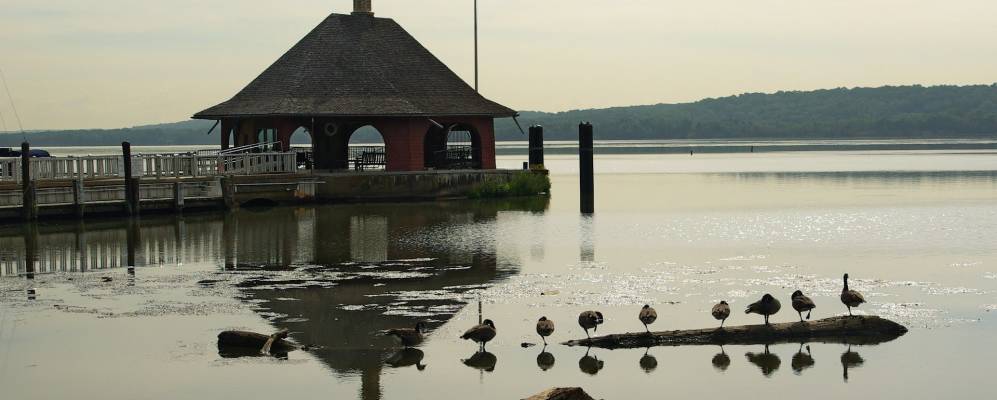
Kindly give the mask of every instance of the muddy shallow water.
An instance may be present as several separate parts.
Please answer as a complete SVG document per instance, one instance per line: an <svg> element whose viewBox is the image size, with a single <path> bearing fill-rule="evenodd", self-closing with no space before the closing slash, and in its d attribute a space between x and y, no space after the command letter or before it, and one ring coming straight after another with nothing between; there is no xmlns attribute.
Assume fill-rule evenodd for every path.
<svg viewBox="0 0 997 400"><path fill-rule="evenodd" d="M144 217L135 225L123 220L0 226L0 394L9 399L86 398L118 399L215 398L460 398L521 398L551 386L582 386L597 398L726 397L749 393L764 396L826 398L848 395L887 398L989 397L990 362L997 354L991 343L997 331L997 154L981 151L894 151L662 156L603 156L597 159L597 215L579 217L575 160L565 156L548 156L555 191L551 199L280 208L176 217ZM819 343L765 346L675 347L614 351L565 347L556 343L585 336L575 322L578 312L598 308L607 318L599 333L643 330L636 313L645 302L656 306L660 317L651 329L714 327L709 308L725 298L735 311L727 324L759 323L761 317L742 314L743 307L768 291L784 301L784 310L772 319L784 323L798 318L788 307L789 293L800 288L816 301L815 319L846 312L837 297L844 271L869 301L857 312L883 316L907 325L908 335L874 347ZM295 341L312 347L286 356L229 358L218 351L214 337L223 329L271 332L286 327ZM457 337L477 320L479 298L486 318L494 320L499 333L483 355ZM426 320L431 333L420 348L402 351L390 338L374 335L377 330L413 325ZM543 314L557 323L550 347L520 347L523 342L539 343L533 324ZM39 261L31 268L24 267L25 235L37 235ZM126 270L131 234L137 269ZM520 160L509 156L499 161L514 168Z"/></svg>

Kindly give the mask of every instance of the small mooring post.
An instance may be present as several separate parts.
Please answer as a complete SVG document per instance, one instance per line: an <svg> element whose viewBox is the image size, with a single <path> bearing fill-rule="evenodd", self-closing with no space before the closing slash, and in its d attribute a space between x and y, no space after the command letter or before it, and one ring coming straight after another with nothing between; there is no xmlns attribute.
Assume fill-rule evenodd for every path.
<svg viewBox="0 0 997 400"><path fill-rule="evenodd" d="M28 142L23 142L21 146L21 163L22 169L21 173L22 189L22 210L25 221L32 221L37 219L38 213L36 198L36 187L35 183L31 178L31 165L30 146Z"/></svg>
<svg viewBox="0 0 997 400"><path fill-rule="evenodd" d="M82 178L78 178L73 180L73 196L74 212L77 218L83 218L85 214L85 209L84 205L85 201L85 196L83 180Z"/></svg>
<svg viewBox="0 0 997 400"><path fill-rule="evenodd" d="M133 177L133 172L130 142L122 142L123 160L123 167L125 178L125 198L127 213L130 215L138 215L140 198L139 193L139 183L138 179Z"/></svg>
<svg viewBox="0 0 997 400"><path fill-rule="evenodd" d="M544 164L543 132L543 127L539 125L535 125L530 127L529 128L529 163L530 169L542 169Z"/></svg>
<svg viewBox="0 0 997 400"><path fill-rule="evenodd" d="M25 265L25 277L30 280L35 278L35 263L38 259L38 246L39 236L38 227L34 221L29 221L24 224L24 235L25 255L24 259Z"/></svg>
<svg viewBox="0 0 997 400"><path fill-rule="evenodd" d="M136 253L140 240L140 227L138 218L132 217L128 220L126 236L126 245L127 267L129 268L129 272L133 272L133 269L136 265Z"/></svg>
<svg viewBox="0 0 997 400"><path fill-rule="evenodd" d="M582 214L594 214L594 177L593 154L593 126L588 122L584 122L579 125L579 149L580 171L580 208Z"/></svg>

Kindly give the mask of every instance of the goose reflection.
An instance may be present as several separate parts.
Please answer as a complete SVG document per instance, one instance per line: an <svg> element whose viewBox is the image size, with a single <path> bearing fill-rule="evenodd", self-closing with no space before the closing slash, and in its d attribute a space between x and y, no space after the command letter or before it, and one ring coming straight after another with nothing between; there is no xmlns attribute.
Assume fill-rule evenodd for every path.
<svg viewBox="0 0 997 400"><path fill-rule="evenodd" d="M815 362L812 356L810 346L806 344L806 353L803 352L804 344L801 342L799 351L792 357L791 366L796 375L801 375L802 371L814 366Z"/></svg>
<svg viewBox="0 0 997 400"><path fill-rule="evenodd" d="M588 349L585 354L579 361L578 365L580 370L585 373L591 375L596 375L604 366L604 362L594 356L590 355Z"/></svg>
<svg viewBox="0 0 997 400"><path fill-rule="evenodd" d="M652 355L648 354L650 348L647 348L644 354L640 359L639 364L642 370L646 373L650 373L656 369L658 365L657 359Z"/></svg>
<svg viewBox="0 0 997 400"><path fill-rule="evenodd" d="M747 360L760 368L764 376L769 377L781 366L781 359L776 355L769 352L769 346L765 344L765 349L763 353L755 354L757 353L746 353Z"/></svg>
<svg viewBox="0 0 997 400"><path fill-rule="evenodd" d="M556 360L553 354L546 351L546 346L544 346L541 353L538 354L536 359L537 365L542 371L546 371L550 369L554 366Z"/></svg>
<svg viewBox="0 0 997 400"><path fill-rule="evenodd" d="M420 371L424 370L427 366L421 363L424 358L424 352L415 348L405 348L390 356L385 362L388 365L394 368L400 368L409 367L414 365Z"/></svg>
<svg viewBox="0 0 997 400"><path fill-rule="evenodd" d="M715 369L721 372L723 372L727 370L731 363L731 359L725 352L723 346L720 346L721 352L715 355L712 359L712 364Z"/></svg>
<svg viewBox="0 0 997 400"><path fill-rule="evenodd" d="M849 368L856 368L862 366L864 360L858 353L851 350L851 345L849 345L847 351L842 354L840 359L843 369L843 378L845 382L848 382L849 376Z"/></svg>
<svg viewBox="0 0 997 400"><path fill-rule="evenodd" d="M475 353L469 358L461 360L464 365L482 371L489 372L493 372L497 363L497 357L492 353L485 351L480 351Z"/></svg>

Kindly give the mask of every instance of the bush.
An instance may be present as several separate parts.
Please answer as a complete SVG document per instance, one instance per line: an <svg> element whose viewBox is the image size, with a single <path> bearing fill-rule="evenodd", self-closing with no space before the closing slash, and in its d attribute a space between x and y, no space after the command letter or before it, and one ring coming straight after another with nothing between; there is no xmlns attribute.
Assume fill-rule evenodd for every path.
<svg viewBox="0 0 997 400"><path fill-rule="evenodd" d="M528 172L519 172L507 182L503 182L493 179L487 180L473 187L468 193L468 197L473 198L497 198L508 197L531 196L543 194L549 194L551 184L548 176L544 174L539 174Z"/></svg>

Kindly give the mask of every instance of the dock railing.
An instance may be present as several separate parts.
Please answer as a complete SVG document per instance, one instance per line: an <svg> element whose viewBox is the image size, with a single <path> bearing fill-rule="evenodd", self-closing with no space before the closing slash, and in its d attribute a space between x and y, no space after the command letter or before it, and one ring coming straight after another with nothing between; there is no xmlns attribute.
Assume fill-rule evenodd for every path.
<svg viewBox="0 0 997 400"><path fill-rule="evenodd" d="M267 153L218 154L214 155L180 154L141 154L132 156L132 168L134 176L144 178L169 178L206 177L234 175L281 174L298 173L296 152L272 152ZM32 180L87 180L111 178L120 178L124 176L123 156L86 156L80 157L32 158L30 171ZM0 158L0 183L21 183L21 158Z"/></svg>

